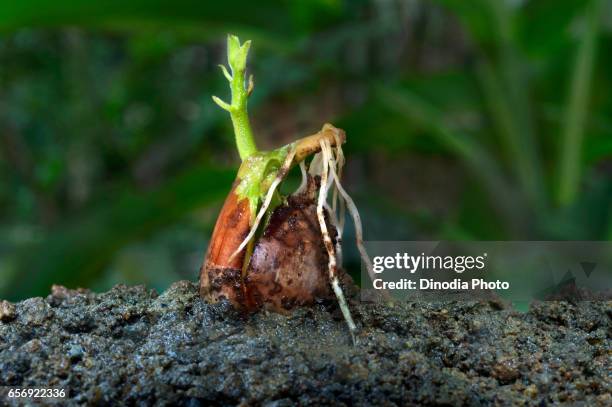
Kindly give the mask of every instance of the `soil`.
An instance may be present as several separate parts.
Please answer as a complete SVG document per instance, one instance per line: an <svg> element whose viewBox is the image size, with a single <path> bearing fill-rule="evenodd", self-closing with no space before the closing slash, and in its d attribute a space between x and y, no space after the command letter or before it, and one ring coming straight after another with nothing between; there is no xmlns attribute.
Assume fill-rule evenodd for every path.
<svg viewBox="0 0 612 407"><path fill-rule="evenodd" d="M134 287L118 286L103 294L55 286L48 298L32 298L16 304L3 303L0 321L0 386L61 387L67 389L69 399L61 401L62 405L106 405L118 403L133 405L261 405L272 406L307 405L550 405L612 405L612 346L611 335L612 301L568 303L564 301L533 303L528 313L517 312L497 301L482 302L375 304L351 303L353 315L360 328L357 345L353 345L341 314L333 302L297 309L289 315L262 312L244 316L224 301L210 306L199 299L197 284L182 280L160 295L141 286Z"/></svg>

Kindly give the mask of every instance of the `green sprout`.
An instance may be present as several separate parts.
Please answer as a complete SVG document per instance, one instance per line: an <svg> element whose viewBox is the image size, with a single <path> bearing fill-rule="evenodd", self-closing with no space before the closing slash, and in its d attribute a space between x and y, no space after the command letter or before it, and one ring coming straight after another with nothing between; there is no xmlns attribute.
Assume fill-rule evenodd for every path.
<svg viewBox="0 0 612 407"><path fill-rule="evenodd" d="M240 157L243 161L254 154L258 152L254 139L248 115L247 101L254 88L253 76L249 75L248 86L245 79L246 63L251 41L247 41L242 44L237 36L232 35L228 35L227 43L228 53L228 64L231 70L231 75L224 65L219 65L224 75L230 83L231 93L231 105L225 102L216 96L212 96L213 101L222 108L230 113L235 135L237 147Z"/></svg>
<svg viewBox="0 0 612 407"><path fill-rule="evenodd" d="M344 201L355 222L358 247L370 264L362 244L361 222L355 206L342 187L339 180L344 160L341 146L345 139L344 131L326 123L320 131L268 152L257 150L248 116L247 101L254 88L253 76L246 80L246 63L251 41L241 43L237 36L229 35L227 39L229 72L225 65L220 68L230 84L231 104L213 95L213 101L230 114L234 130L237 149L242 162L238 171L236 182L225 202L214 229L207 256L201 270L200 284L202 297L214 302L223 297L228 299L238 306L255 307L255 297L261 297L260 289L264 290L265 283L258 287L255 279L251 281L249 270L260 277L275 273L274 282L280 289L274 292L266 292L268 303L274 303L277 310L286 310L287 304L284 300L291 298L298 303L311 303L317 293L324 289L317 288L328 284L337 299L354 341L356 328L339 282L337 256L340 238L333 242L330 230L340 235L343 229L334 225L337 211L344 216ZM297 267L282 266L291 263L293 253L282 252L278 247L259 246L259 257L275 259L275 267L252 270L250 260L256 249L255 243L267 226L273 211L280 205L289 203L277 189L292 167L298 164L302 166L302 190L309 186L319 188L318 197L301 192L302 205L310 204L311 212L299 209L306 223L317 222L320 229L312 235L307 235L311 229L298 229L296 220L287 220L290 232L307 234L295 239L320 240L320 244L311 247L309 252L301 254L306 260ZM316 262L308 260L320 253L328 256L328 281L324 280ZM319 186L307 172L304 159L315 155L308 170L317 176ZM331 190L333 197L332 207L327 206L327 196ZM307 284L299 284L300 279L306 279ZM279 278L288 279L285 284ZM297 285L293 287L294 278Z"/></svg>
<svg viewBox="0 0 612 407"><path fill-rule="evenodd" d="M237 149L242 162L238 175L240 181L236 188L236 192L239 198L248 198L251 213L255 213L260 203L271 183L277 176L282 163L293 143L269 152L259 151L256 146L248 114L247 104L249 96L253 93L254 85L253 76L249 74L248 83L246 79L246 64L251 41L246 41L242 44L237 36L229 34L227 39L228 63L231 74L225 66L220 65L223 74L230 83L231 95L231 105L216 96L212 96L213 101L223 109L230 113L234 131ZM270 210L280 203L280 199L275 199Z"/></svg>

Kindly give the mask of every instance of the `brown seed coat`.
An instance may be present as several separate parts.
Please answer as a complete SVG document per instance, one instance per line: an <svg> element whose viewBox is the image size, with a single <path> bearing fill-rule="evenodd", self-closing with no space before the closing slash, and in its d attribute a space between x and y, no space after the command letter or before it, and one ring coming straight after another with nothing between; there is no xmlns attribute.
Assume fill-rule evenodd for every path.
<svg viewBox="0 0 612 407"><path fill-rule="evenodd" d="M234 190L241 180L237 179L225 201L214 228L206 257L200 271L200 295L211 302L216 302L222 298L226 298L236 305L244 303L244 296L242 290L242 267L245 253L241 253L232 258L231 257L249 232L251 219L250 209L247 199L239 199Z"/></svg>
<svg viewBox="0 0 612 407"><path fill-rule="evenodd" d="M311 181L306 192L289 197L288 202L275 209L263 234L258 240L253 251L244 281L246 290L248 308L257 309L263 306L277 312L285 312L294 307L311 304L318 298L327 298L332 296L327 274L327 265L328 259L317 219L315 197L316 184ZM336 239L336 229L328 222L332 239Z"/></svg>

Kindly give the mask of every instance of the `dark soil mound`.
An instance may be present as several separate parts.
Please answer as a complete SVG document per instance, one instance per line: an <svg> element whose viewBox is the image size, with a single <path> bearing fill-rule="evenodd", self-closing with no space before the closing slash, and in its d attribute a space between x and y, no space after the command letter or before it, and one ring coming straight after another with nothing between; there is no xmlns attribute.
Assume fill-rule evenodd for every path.
<svg viewBox="0 0 612 407"><path fill-rule="evenodd" d="M219 404L274 405L386 405L427 404L474 405L557 404L612 405L611 332L612 302L556 302L534 304L528 313L521 314L495 303L402 304L393 306L352 304L352 310L361 330L357 346L352 345L342 317L334 304L298 309L289 316L261 313L246 317L232 310L227 304L208 305L199 300L195 283L178 282L160 296L142 287L118 286L104 294L55 288L48 298L32 298L15 305L14 311L9 303L0 304L0 386L56 386L66 388L72 404L213 405Z"/></svg>

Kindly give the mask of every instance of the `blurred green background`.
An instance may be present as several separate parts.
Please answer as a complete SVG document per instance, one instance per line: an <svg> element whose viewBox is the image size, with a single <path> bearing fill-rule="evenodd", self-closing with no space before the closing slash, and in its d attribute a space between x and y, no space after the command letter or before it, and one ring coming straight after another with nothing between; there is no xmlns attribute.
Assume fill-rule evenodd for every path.
<svg viewBox="0 0 612 407"><path fill-rule="evenodd" d="M67 1L23 0L0 5L0 298L16 299L47 294L52 283L104 290L116 283L145 284L161 290L177 279L196 279L218 209L232 182L238 162L228 115L211 102L212 93L227 99L227 84L217 65L225 62L225 34L230 32L254 41L249 63L256 84L249 108L260 147L273 148L319 129L326 120L348 131L346 185L361 210L367 240L611 240L612 234L612 6L610 1L540 0L448 0L440 1L390 0L240 1L208 2L199 0ZM348 235L346 261L350 270L358 269L358 258Z"/></svg>

